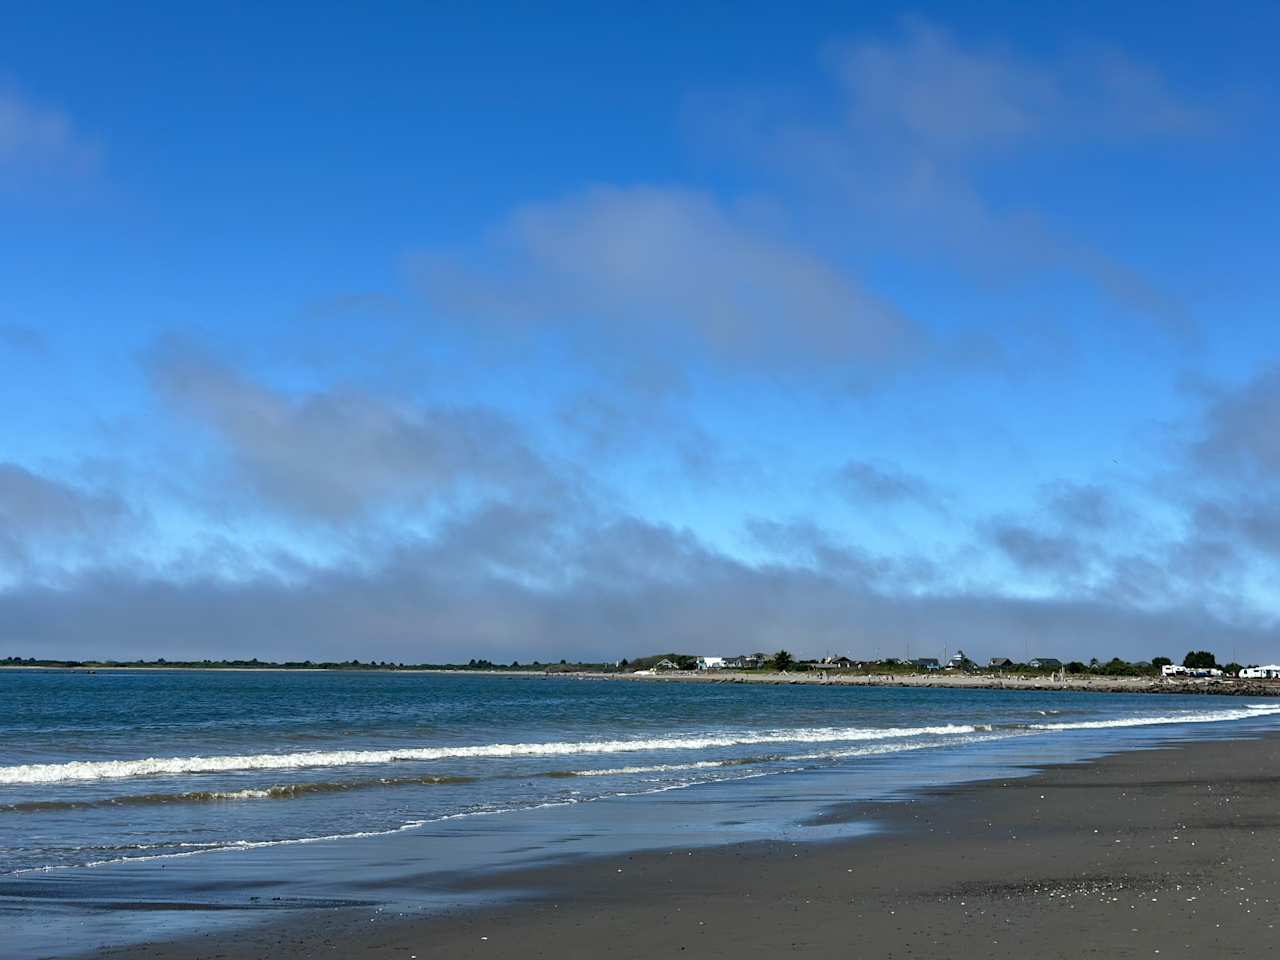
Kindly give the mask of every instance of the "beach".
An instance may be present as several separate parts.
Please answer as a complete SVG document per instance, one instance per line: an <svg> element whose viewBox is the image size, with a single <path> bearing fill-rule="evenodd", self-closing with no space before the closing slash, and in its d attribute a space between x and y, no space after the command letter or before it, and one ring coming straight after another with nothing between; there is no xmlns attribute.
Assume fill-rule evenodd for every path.
<svg viewBox="0 0 1280 960"><path fill-rule="evenodd" d="M406 919L363 911L329 911L234 934L197 937L96 954L116 958L370 957L768 957L786 954L870 957L1259 957L1271 955L1280 918L1280 812L1275 805L1280 776L1280 736L1200 742L1116 754L1096 761L1059 766L1024 779L1001 779L931 791L910 802L848 805L826 816L876 822L879 834L833 843L755 843L698 849L669 849L586 860L502 877L500 887L525 891L523 902L446 911L429 918Z"/></svg>

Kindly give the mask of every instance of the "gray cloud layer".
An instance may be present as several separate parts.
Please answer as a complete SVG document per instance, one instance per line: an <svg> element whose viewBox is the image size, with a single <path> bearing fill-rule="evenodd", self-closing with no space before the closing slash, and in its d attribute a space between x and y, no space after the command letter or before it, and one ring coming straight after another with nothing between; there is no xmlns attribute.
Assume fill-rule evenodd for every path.
<svg viewBox="0 0 1280 960"><path fill-rule="evenodd" d="M1278 637L1275 624L1239 600L1234 552L1205 508L1186 534L1142 543L1109 490L1059 483L1045 487L1039 513L993 519L984 534L1017 569L1055 584L1047 596L1013 596L965 576L966 555L877 555L811 519L752 519L746 529L761 558L750 563L711 545L690 531L643 520L608 506L573 474L534 456L516 425L491 415L454 417L330 391L293 396L269 389L192 351L169 347L151 363L158 391L176 409L208 426L245 488L278 511L321 522L376 514L378 506L408 500L440 507L442 519L429 534L371 527L358 561L324 564L284 555L233 564L242 574L221 575L215 563L149 573L106 562L70 570L53 585L29 580L0 592L0 623L14 652L77 655L251 656L422 661L623 656L666 649L774 649L892 654L963 646L973 654L1114 655L1144 657L1207 645L1247 658L1264 658ZM10 465L0 471L0 517L6 518L11 555L44 536L89 532L123 509L113 498L78 490ZM1266 376L1210 404L1204 431L1189 456L1224 442L1252 461L1266 456L1265 437L1245 442L1236 426L1270 398ZM922 481L898 470L854 461L847 472L860 503L885 506L930 492ZM1244 521L1232 512L1232 531Z"/></svg>
<svg viewBox="0 0 1280 960"><path fill-rule="evenodd" d="M239 482L273 507L318 518L339 519L355 517L374 507L391 504L420 506L449 495L488 494L517 490L528 495L553 483L546 466L526 445L518 429L498 413L482 407L427 408L411 403L393 403L354 389L330 389L294 398L258 384L195 350L171 343L156 354L150 365L154 384L173 408L209 428L229 453Z"/></svg>
<svg viewBox="0 0 1280 960"><path fill-rule="evenodd" d="M0 462L0 574L7 565L13 571L33 572L32 567L42 552L63 556L77 553L86 547L93 549L104 539L111 539L129 512L124 502L116 495L108 491L89 490L37 474L18 464Z"/></svg>

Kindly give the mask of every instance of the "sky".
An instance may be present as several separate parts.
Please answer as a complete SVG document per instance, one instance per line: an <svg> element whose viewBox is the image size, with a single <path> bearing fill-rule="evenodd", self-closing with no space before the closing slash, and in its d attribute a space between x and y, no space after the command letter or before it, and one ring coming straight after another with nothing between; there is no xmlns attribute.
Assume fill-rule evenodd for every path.
<svg viewBox="0 0 1280 960"><path fill-rule="evenodd" d="M32 5L6 12L0 64L0 656L542 661L786 649L801 655L1151 658L1205 648L1242 663L1280 659L1280 249L1280 93L1272 39L1280 27L1276 5L952 4L440 4Z"/></svg>

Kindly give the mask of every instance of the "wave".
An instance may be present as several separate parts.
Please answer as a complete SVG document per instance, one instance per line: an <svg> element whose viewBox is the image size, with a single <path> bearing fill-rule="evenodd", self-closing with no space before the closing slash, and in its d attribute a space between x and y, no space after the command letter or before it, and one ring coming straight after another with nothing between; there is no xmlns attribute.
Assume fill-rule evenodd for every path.
<svg viewBox="0 0 1280 960"><path fill-rule="evenodd" d="M711 735L624 740L572 741L462 745L385 750L351 750L178 757L31 764L0 767L0 785L45 784L207 773L391 764L459 758L468 759L542 757L714 749L757 744L828 743L906 739L929 736L952 738L993 731L992 724L975 723L911 727L871 728L800 728L791 730L745 731ZM467 783L476 777L392 777L332 783L304 783L245 790L147 794L94 801L40 801L0 806L0 810L30 810L95 805L194 802L242 799L281 799L322 792L391 785ZM1037 731L1065 731L1233 721L1280 714L1280 704L1250 704L1237 708L1169 715L998 725L1002 729ZM756 762L755 758L585 770L549 771L542 776L603 776L683 770Z"/></svg>
<svg viewBox="0 0 1280 960"><path fill-rule="evenodd" d="M65 800L31 801L0 804L0 812L41 812L101 807L160 805L182 803L200 803L251 800L293 799L310 795L391 786L428 785L454 785L472 783L478 778L463 776L424 776L387 778L339 782L321 782L274 785L270 787L220 791L193 791L174 793L154 793L116 796L90 800Z"/></svg>
<svg viewBox="0 0 1280 960"><path fill-rule="evenodd" d="M603 777L676 772L752 765L790 758L779 756L767 756L724 759L692 762L683 764L661 764L625 766L621 767L549 772L546 776L559 777Z"/></svg>
<svg viewBox="0 0 1280 960"><path fill-rule="evenodd" d="M1266 704L1255 704L1241 708L1174 715L1120 718L1104 720L1087 720L1028 724L1026 729L1048 731L1104 729L1176 724L1226 722L1280 714L1280 705Z"/></svg>
<svg viewBox="0 0 1280 960"><path fill-rule="evenodd" d="M0 785L38 784L231 771L370 765L461 758L506 758L603 754L673 750L697 750L769 743L844 742L974 733L975 726L953 724L907 728L803 728L791 730L753 731L713 735L624 740L463 745L387 750L350 750L215 756L201 756L32 764L0 767Z"/></svg>

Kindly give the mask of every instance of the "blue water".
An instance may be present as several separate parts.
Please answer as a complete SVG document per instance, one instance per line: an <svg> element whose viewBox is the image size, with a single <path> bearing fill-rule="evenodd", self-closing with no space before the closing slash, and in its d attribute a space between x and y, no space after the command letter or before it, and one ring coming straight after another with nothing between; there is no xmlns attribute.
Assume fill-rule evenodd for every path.
<svg viewBox="0 0 1280 960"><path fill-rule="evenodd" d="M110 925L101 905L161 900L245 905L275 896L297 903L377 902L426 896L428 874L446 882L457 874L673 843L702 844L787 835L813 840L831 832L803 825L833 802L907 795L920 788L1192 736L1242 736L1280 727L1280 704L1232 697L852 687L833 685L692 684L474 675L137 671L62 672L0 671L0 912L18 915L32 945L70 917L104 943L177 922L172 911Z"/></svg>
<svg viewBox="0 0 1280 960"><path fill-rule="evenodd" d="M791 772L887 755L1032 736L1047 739L1071 729L1149 724L1156 719L1227 723L1268 712L1236 699L817 686L704 685L462 675L120 671L95 673L7 672L0 679L0 864L7 871L179 853L222 846L397 830L444 818Z"/></svg>

